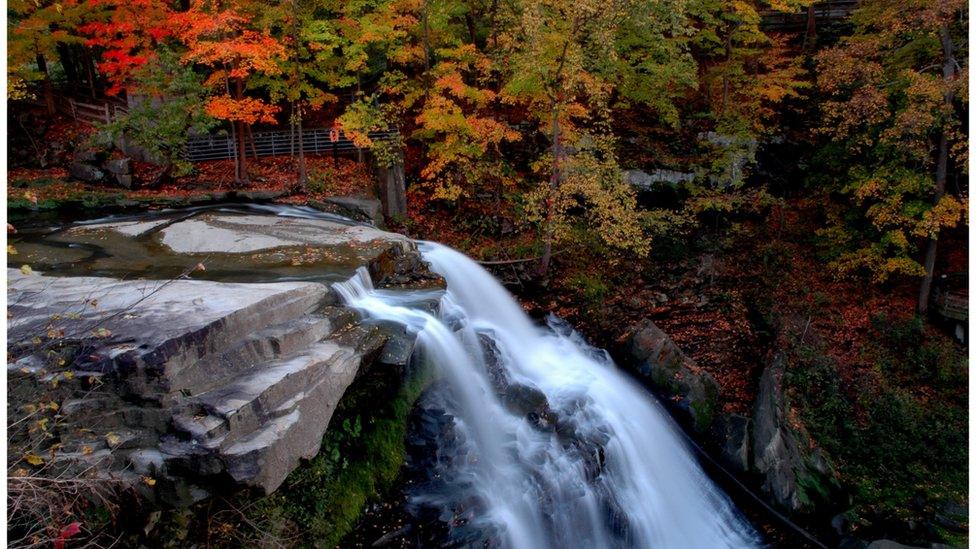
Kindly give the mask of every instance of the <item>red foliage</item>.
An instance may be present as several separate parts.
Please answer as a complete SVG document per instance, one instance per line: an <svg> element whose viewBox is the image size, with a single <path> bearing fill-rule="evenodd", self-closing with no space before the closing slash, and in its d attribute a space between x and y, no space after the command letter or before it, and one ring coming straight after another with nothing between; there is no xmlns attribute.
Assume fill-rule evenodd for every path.
<svg viewBox="0 0 976 549"><path fill-rule="evenodd" d="M78 31L87 38L87 45L101 47L105 50L98 65L100 72L106 76L111 85L105 92L110 95L117 94L130 85L133 72L155 56L154 51L163 40L173 35L176 27L175 13L170 7L170 3L159 0L88 0L91 7L105 9L106 20L92 22L79 26Z"/></svg>

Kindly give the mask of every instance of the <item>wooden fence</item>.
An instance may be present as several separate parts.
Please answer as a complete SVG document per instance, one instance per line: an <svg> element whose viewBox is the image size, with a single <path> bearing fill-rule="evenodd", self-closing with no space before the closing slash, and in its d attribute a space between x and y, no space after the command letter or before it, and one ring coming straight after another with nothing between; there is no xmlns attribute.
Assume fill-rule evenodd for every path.
<svg viewBox="0 0 976 549"><path fill-rule="evenodd" d="M234 158L236 154L236 143L231 135L207 135L193 137L188 141L184 158L193 162ZM290 131L268 131L266 132L256 132L246 141L246 154L251 155L264 156L287 155L298 152L298 134ZM330 137L331 128L313 128L302 131L303 151L307 154L326 154L334 152L338 154L347 154L362 151L348 137L340 132L337 142L333 143ZM397 135L396 130L369 132L370 140L389 140Z"/></svg>
<svg viewBox="0 0 976 549"><path fill-rule="evenodd" d="M765 10L760 13L762 29L768 31L795 32L804 30L808 24L809 14L805 9L794 13L787 13L770 10ZM812 7L817 25L828 24L846 19L857 6L857 0L826 0L828 1L815 2Z"/></svg>
<svg viewBox="0 0 976 549"><path fill-rule="evenodd" d="M66 98L63 102L64 106L60 105L61 109L71 114L74 119L84 121L90 123L109 123L117 117L127 113L128 109L121 102L106 101L98 104L81 102L71 98Z"/></svg>

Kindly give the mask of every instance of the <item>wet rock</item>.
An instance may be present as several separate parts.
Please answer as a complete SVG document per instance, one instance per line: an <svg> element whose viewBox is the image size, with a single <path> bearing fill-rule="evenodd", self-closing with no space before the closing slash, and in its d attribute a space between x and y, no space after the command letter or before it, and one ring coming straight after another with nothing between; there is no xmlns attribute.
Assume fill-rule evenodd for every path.
<svg viewBox="0 0 976 549"><path fill-rule="evenodd" d="M368 268L371 279L378 288L392 288L401 287L442 289L446 287L446 281L439 275L433 272L419 254L406 250L401 247L389 247L382 252L369 263Z"/></svg>
<svg viewBox="0 0 976 549"><path fill-rule="evenodd" d="M719 391L718 384L711 375L701 369L677 347L671 339L650 320L646 320L632 331L625 348L624 363L628 365L642 377L667 400L676 404L679 410L690 418L695 431L705 432L713 422Z"/></svg>
<svg viewBox="0 0 976 549"><path fill-rule="evenodd" d="M764 476L763 489L777 505L792 512L811 512L818 501L827 499L837 487L836 477L828 460L821 450L813 445L803 426L792 420L783 385L786 360L784 352L775 357L762 374L754 411L752 436L754 457L753 468Z"/></svg>
<svg viewBox="0 0 976 549"><path fill-rule="evenodd" d="M716 421L713 428L715 439L720 443L720 459L733 470L740 472L745 472L749 470L751 445L750 436L751 419L737 414L722 414Z"/></svg>

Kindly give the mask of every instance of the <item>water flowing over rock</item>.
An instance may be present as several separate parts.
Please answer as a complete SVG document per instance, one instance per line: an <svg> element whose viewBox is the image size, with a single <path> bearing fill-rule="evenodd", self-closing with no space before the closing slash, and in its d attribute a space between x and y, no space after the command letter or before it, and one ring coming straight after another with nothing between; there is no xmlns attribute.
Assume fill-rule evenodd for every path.
<svg viewBox="0 0 976 549"><path fill-rule="evenodd" d="M403 292L373 289L365 268L349 281L333 285L344 301L377 319L399 322L417 335L418 354L437 367L444 380L430 388L423 404L429 412L411 445L421 448L434 472L412 491L412 502L423 520L439 520L449 532L449 545L549 548L558 547L749 547L759 544L758 536L702 472L677 433L677 427L653 398L616 368L606 353L587 346L580 336L553 318L548 329L534 325L504 288L472 260L448 248L424 242L422 255L447 281L447 291L440 303L439 315L407 305Z"/></svg>

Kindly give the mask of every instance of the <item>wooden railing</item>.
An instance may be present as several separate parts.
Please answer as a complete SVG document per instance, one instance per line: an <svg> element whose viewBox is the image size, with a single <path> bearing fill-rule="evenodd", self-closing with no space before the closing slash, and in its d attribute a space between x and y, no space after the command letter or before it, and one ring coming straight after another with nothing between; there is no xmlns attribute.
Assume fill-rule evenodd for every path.
<svg viewBox="0 0 976 549"><path fill-rule="evenodd" d="M236 154L236 144L231 135L207 135L193 137L188 141L185 153L186 160L193 162L234 158ZM255 132L246 142L246 151L248 155L266 156L285 155L297 153L298 135L289 131ZM307 154L326 154L335 151L336 154L347 154L357 152L361 150L346 136L340 132L337 141L333 143L330 137L331 128L315 128L304 130L302 134L302 149ZM370 140L389 140L397 135L396 130L369 132Z"/></svg>
<svg viewBox="0 0 976 549"><path fill-rule="evenodd" d="M72 98L67 98L66 101L62 101L60 107L73 117L74 119L91 123L111 123L115 118L128 112L127 108L119 102L109 101L105 101L98 103L89 103L78 101Z"/></svg>
<svg viewBox="0 0 976 549"><path fill-rule="evenodd" d="M786 13L770 10L761 11L761 25L764 30L771 31L801 31L807 27L809 15L807 9L793 13ZM848 17L857 6L857 0L829 0L813 3L813 10L816 24L820 25L842 20Z"/></svg>

